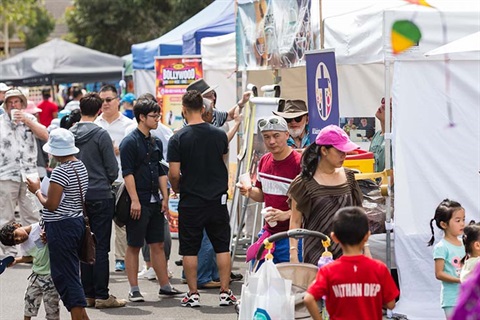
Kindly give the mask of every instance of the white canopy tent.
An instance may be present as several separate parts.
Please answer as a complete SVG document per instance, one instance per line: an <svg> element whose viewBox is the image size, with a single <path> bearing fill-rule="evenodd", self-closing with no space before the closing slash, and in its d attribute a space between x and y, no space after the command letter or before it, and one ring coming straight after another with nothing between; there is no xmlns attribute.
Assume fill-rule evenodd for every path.
<svg viewBox="0 0 480 320"><path fill-rule="evenodd" d="M429 221L433 217L436 206L445 198L455 199L465 207L468 219L480 220L480 178L479 174L480 152L480 114L479 107L480 59L478 54L467 57L450 56L447 67L441 55L434 58L425 58L424 53L444 44L441 16L437 10L397 2L400 6L391 6L395 1L386 1L381 4L391 7L374 6L366 10L347 15L329 18L325 22L325 47L335 47L339 73L341 114L350 109L355 113L365 109L360 103L372 99L372 93L376 92L372 115L385 89L383 83L390 85L389 71L393 76L390 93L393 97L393 142L395 178L395 241L396 261L400 276L401 298L396 311L407 314L410 319L441 319L445 316L440 308L440 282L435 279L432 249L426 246L430 233ZM448 42L480 29L480 4L469 1L438 2L430 1L440 8L445 19ZM412 20L419 26L423 36L418 46L412 48L406 53L393 57L390 48L390 30L394 21L404 19ZM449 94L456 126L450 129L446 106L445 75L446 66L451 74ZM437 240L442 236L438 233Z"/></svg>
<svg viewBox="0 0 480 320"><path fill-rule="evenodd" d="M426 246L430 233L429 221L433 216L435 207L445 198L452 198L462 203L467 213L467 219L480 220L480 144L480 113L479 108L480 58L476 55L450 55L448 65L451 75L450 95L456 127L448 127L445 84L445 67L444 56L425 58L424 53L452 41L480 30L480 3L462 0L456 1L428 1L442 10L441 14L434 9L407 4L403 1L385 0L350 13L329 15L325 7L325 48L335 48L338 65L340 116L373 116L386 89L391 86L391 90L387 94L393 96L393 140L395 179L395 240L396 260L400 275L402 297L395 311L409 315L409 319L440 319L444 317L440 305L440 282L435 279L432 255L432 249ZM418 46L411 48L408 52L395 57L390 52L390 30L393 22L401 19L413 20L421 29L423 37ZM279 70L283 98L306 98L305 67ZM260 86L273 83L272 70L248 71L246 82ZM446 24L447 33L445 40L442 31L442 15ZM210 57L221 57L223 48ZM208 58L204 57L203 63L208 64Z"/></svg>

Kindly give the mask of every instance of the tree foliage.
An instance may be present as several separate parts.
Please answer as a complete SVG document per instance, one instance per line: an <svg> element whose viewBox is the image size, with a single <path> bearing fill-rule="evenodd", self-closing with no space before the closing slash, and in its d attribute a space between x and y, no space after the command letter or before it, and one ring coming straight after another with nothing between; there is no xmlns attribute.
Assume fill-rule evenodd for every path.
<svg viewBox="0 0 480 320"><path fill-rule="evenodd" d="M132 44L143 42L157 38L177 26L212 2L212 0L75 0L74 5L66 14L66 19L70 32L67 39L76 43L101 51L118 55L124 55L130 53Z"/></svg>
<svg viewBox="0 0 480 320"><path fill-rule="evenodd" d="M51 14L42 6L38 6L33 9L35 12L35 18L28 21L23 31L19 34L20 38L25 41L26 49L32 48L46 41L46 40L55 27L55 20Z"/></svg>

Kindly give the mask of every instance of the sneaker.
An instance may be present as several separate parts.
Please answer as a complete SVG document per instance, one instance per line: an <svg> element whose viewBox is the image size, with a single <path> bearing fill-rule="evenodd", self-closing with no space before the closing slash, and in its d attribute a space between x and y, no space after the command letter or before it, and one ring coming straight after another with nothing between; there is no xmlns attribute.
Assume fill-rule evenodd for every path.
<svg viewBox="0 0 480 320"><path fill-rule="evenodd" d="M159 291L159 296L162 295L172 296L175 295L181 294L185 293L178 290L172 286L170 291L165 290L161 289Z"/></svg>
<svg viewBox="0 0 480 320"><path fill-rule="evenodd" d="M233 294L231 290L227 290L229 291L224 291L220 292L219 297L219 305L222 306L227 306L232 305L237 303L237 299Z"/></svg>
<svg viewBox="0 0 480 320"><path fill-rule="evenodd" d="M183 259L182 258L176 261L175 262L176 265L178 266L182 266L183 264Z"/></svg>
<svg viewBox="0 0 480 320"><path fill-rule="evenodd" d="M184 298L181 301L181 306L186 307L200 307L200 303L199 300L200 300L198 291L194 293L186 293Z"/></svg>
<svg viewBox="0 0 480 320"><path fill-rule="evenodd" d="M115 268L115 272L120 272L125 271L125 264L123 260L116 260Z"/></svg>
<svg viewBox="0 0 480 320"><path fill-rule="evenodd" d="M221 287L221 283L218 281L213 281L213 280L211 281L203 284L199 284L198 287L201 288L206 288L204 289L213 288L219 288Z"/></svg>
<svg viewBox="0 0 480 320"><path fill-rule="evenodd" d="M87 296L86 301L87 304L86 307L89 308L95 307L96 300L94 299L96 298L88 298Z"/></svg>
<svg viewBox="0 0 480 320"><path fill-rule="evenodd" d="M128 296L128 300L134 302L144 302L144 298L140 292L139 291L135 291L133 292L129 292Z"/></svg>
<svg viewBox="0 0 480 320"><path fill-rule="evenodd" d="M151 267L147 269L145 266L138 274L138 278L144 278L150 280L154 280L156 279L156 275L155 270Z"/></svg>
<svg viewBox="0 0 480 320"><path fill-rule="evenodd" d="M124 299L117 299L115 296L111 295L106 299L96 299L95 304L95 308L99 309L110 308L124 307L126 305L127 301Z"/></svg>
<svg viewBox="0 0 480 320"><path fill-rule="evenodd" d="M243 275L241 274L240 273L236 274L232 272L231 271L230 280L231 281L242 281L243 279Z"/></svg>

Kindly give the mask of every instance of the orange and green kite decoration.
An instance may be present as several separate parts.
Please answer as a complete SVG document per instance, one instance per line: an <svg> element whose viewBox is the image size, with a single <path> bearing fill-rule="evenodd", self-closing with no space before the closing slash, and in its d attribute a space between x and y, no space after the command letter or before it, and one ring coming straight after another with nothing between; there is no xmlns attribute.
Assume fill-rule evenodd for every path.
<svg viewBox="0 0 480 320"><path fill-rule="evenodd" d="M406 20L399 20L394 23L392 27L391 36L392 49L394 54L398 54L406 50L414 45L418 44L421 38L421 34L420 30L413 22Z"/></svg>

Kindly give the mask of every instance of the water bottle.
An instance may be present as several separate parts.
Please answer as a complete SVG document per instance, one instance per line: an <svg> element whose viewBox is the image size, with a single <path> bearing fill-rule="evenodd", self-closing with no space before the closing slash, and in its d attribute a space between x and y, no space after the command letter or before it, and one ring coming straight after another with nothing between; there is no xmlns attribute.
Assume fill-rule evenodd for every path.
<svg viewBox="0 0 480 320"><path fill-rule="evenodd" d="M334 261L332 253L328 251L325 251L320 258L318 262L318 267L319 269L328 264ZM329 320L330 318L326 308L326 299L324 295L322 298L322 311L321 309L322 315L322 320Z"/></svg>

